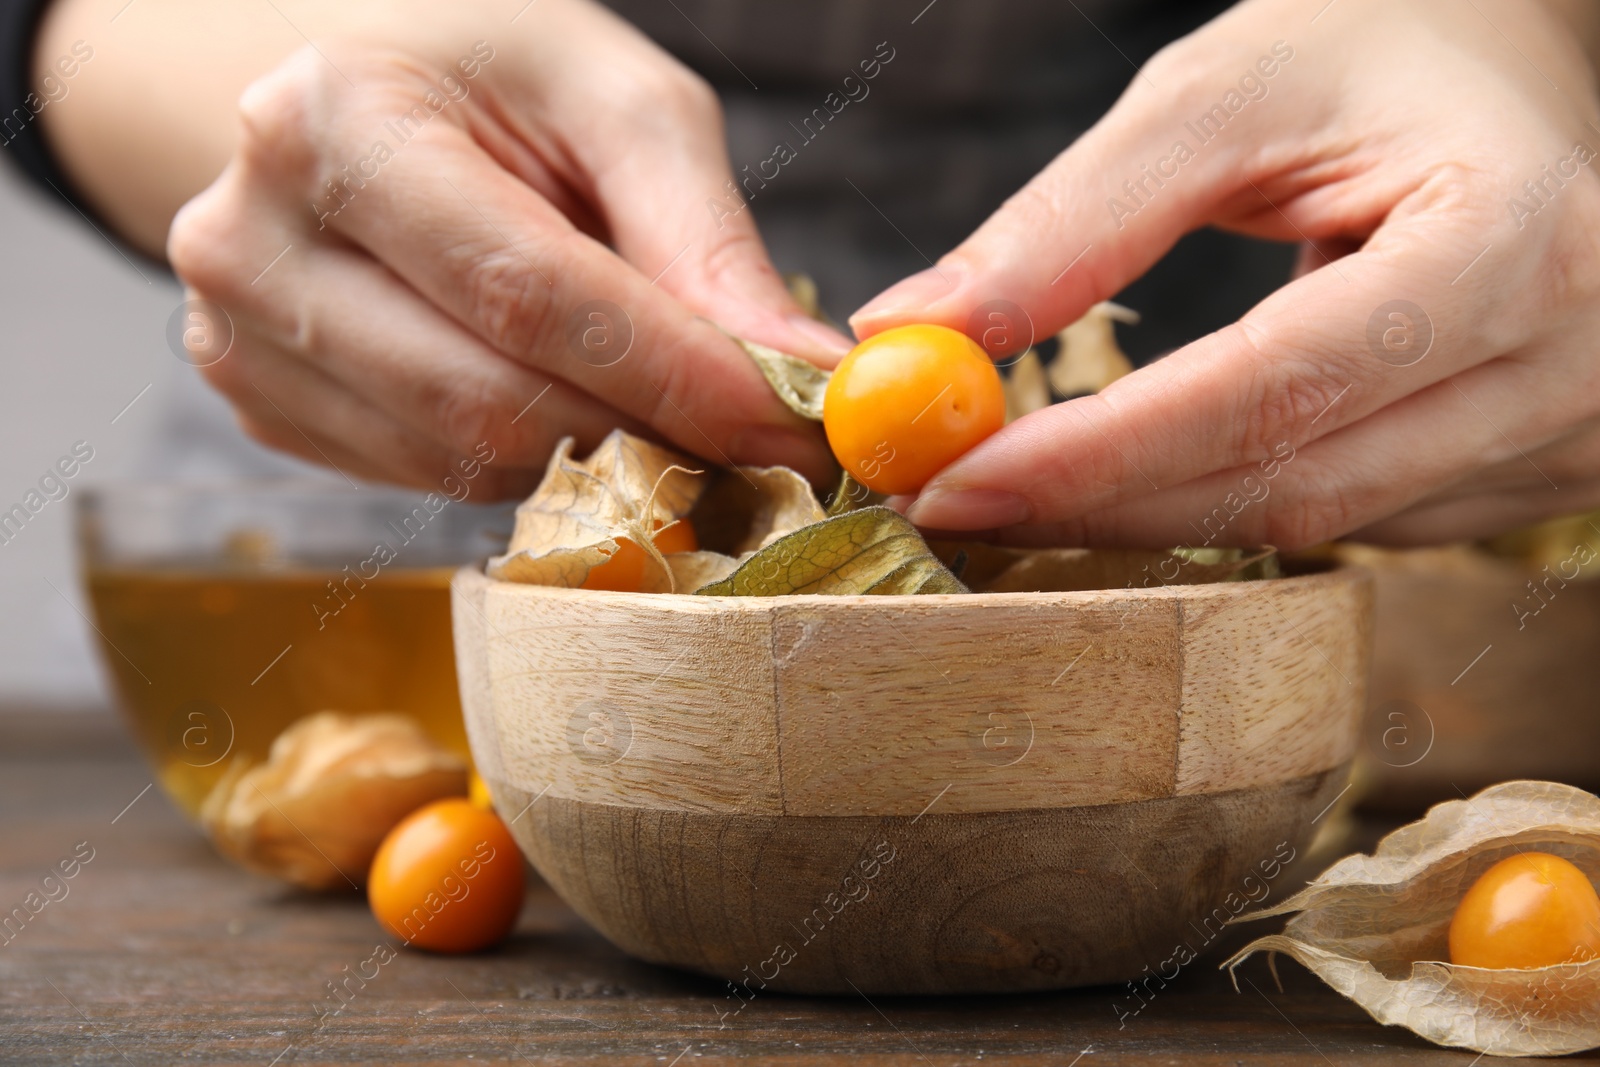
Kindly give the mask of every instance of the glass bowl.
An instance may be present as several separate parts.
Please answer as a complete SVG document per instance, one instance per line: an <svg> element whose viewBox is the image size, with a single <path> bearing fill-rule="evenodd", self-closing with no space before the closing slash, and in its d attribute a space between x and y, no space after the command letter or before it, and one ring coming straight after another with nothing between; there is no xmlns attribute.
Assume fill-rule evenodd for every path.
<svg viewBox="0 0 1600 1067"><path fill-rule="evenodd" d="M276 736L295 719L322 710L353 712L398 711L412 716L439 742L467 757L451 637L449 579L456 566L503 550L514 506L466 504L470 483L454 480L460 496L282 481L226 485L132 484L87 489L76 499L80 556L101 650L123 710L167 793L190 818L234 758L262 759Z"/></svg>

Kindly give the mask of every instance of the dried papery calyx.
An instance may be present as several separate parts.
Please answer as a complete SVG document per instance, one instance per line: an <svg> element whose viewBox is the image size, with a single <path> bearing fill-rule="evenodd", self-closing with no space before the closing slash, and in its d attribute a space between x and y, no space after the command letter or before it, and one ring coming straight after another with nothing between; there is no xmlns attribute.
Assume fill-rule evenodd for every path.
<svg viewBox="0 0 1600 1067"><path fill-rule="evenodd" d="M468 793L468 767L464 759L438 745L408 716L392 713L353 715L325 711L298 720L276 738L264 763L237 760L206 798L199 817L219 851L252 870L313 889L360 887L383 836L406 815L432 800Z"/></svg>
<svg viewBox="0 0 1600 1067"><path fill-rule="evenodd" d="M1078 320L1059 333L1060 349L1049 367L1050 385L1059 396L1068 397L1097 393L1134 370L1131 362L1117 343L1113 323L1137 324L1141 318L1138 313L1108 300L1093 306Z"/></svg>
<svg viewBox="0 0 1600 1067"><path fill-rule="evenodd" d="M1278 560L1273 549L1177 549L1155 552L1004 548L976 542L928 544L910 522L882 505L885 499L846 473L825 508L804 476L785 467L700 470L690 458L617 429L586 458L574 459L572 438L560 441L539 487L520 507L507 553L490 560L485 572L497 581L644 593L694 593L719 596L834 595L1150 589L1165 586L1278 577ZM1018 356L1008 381L1007 406L1013 418L1050 403L1052 390L1078 392L1100 389L1133 369L1116 344L1113 322L1137 322L1135 313L1108 302L1096 305L1060 334L1061 350L1047 369L1033 348ZM782 402L807 419L819 420L831 372L790 354L736 338ZM591 579L627 545L635 561L625 584L602 584ZM791 278L796 300L811 313L818 314L814 284ZM685 522L695 534L673 552L657 536Z"/></svg>
<svg viewBox="0 0 1600 1067"><path fill-rule="evenodd" d="M1293 913L1282 934L1259 938L1223 965L1233 969L1256 951L1281 952L1294 958L1385 1025L1400 1025L1435 1043L1501 1056L1566 1054L1600 1047L1600 959L1584 959L1533 969L1491 969L1448 964L1448 930L1460 900L1483 873L1506 857L1535 852L1555 854L1575 864L1592 882L1600 880L1600 798L1568 785L1516 780L1488 788L1471 798L1437 805L1424 818L1383 838L1373 855L1353 855L1338 862L1304 890L1276 906L1242 917L1239 921Z"/></svg>
<svg viewBox="0 0 1600 1067"><path fill-rule="evenodd" d="M617 430L587 460L572 461L570 438L559 445L543 483L520 508L508 554L491 561L486 573L499 580L574 587L614 552L618 537L638 538L647 523L694 520L710 549L664 555L652 549L653 568L640 592L697 592L709 595L775 595L804 592L844 594L875 593L965 592L906 519L881 505L828 517L806 479L788 468L736 468L710 476L685 468L686 458Z"/></svg>
<svg viewBox="0 0 1600 1067"><path fill-rule="evenodd" d="M675 588L671 568L654 544L655 534L665 525L684 519L705 487L705 480L678 453L616 430L583 460L572 459L573 438L560 440L537 490L518 509L507 553L491 560L486 573L497 579L543 585L580 586L592 570L608 561L620 550L619 539L630 540L648 553L641 592L668 592Z"/></svg>
<svg viewBox="0 0 1600 1067"><path fill-rule="evenodd" d="M1030 348L1015 360L1009 368L1002 381L1006 402L1006 423L1011 422L1026 415L1049 406L1053 402L1048 374L1037 350Z"/></svg>
<svg viewBox="0 0 1600 1067"><path fill-rule="evenodd" d="M1271 547L1211 549L1173 549L1167 550L1056 548L1025 549L974 542L934 541L931 547L937 557L951 566L958 555L966 558L963 580L976 592L1055 592L1152 588L1274 578L1280 575L1277 553Z"/></svg>
<svg viewBox="0 0 1600 1067"><path fill-rule="evenodd" d="M757 366L778 398L792 411L805 418L815 421L821 421L823 399L830 376L830 372L796 356L760 344L735 337L734 339Z"/></svg>
<svg viewBox="0 0 1600 1067"><path fill-rule="evenodd" d="M621 538L649 548L639 593L690 592L725 577L755 552L787 534L825 518L807 480L789 468L740 467L710 473L691 468L689 458L619 430L612 433L585 460L572 459L573 439L560 441L539 487L518 509L516 525L506 554L490 560L487 575L502 581L576 587L617 552ZM663 554L653 538L667 523L692 522L704 545L701 550Z"/></svg>
<svg viewBox="0 0 1600 1067"><path fill-rule="evenodd" d="M1512 531L1483 542L1483 546L1493 555L1525 561L1531 570L1544 568L1563 581L1600 579L1600 510L1548 520L1536 525Z"/></svg>

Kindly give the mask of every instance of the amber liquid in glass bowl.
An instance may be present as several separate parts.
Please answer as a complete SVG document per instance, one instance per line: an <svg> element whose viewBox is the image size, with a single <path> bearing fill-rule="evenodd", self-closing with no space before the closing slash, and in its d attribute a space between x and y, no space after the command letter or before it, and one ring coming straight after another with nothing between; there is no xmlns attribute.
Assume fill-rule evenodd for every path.
<svg viewBox="0 0 1600 1067"><path fill-rule="evenodd" d="M98 490L80 508L85 577L102 652L122 708L167 794L191 817L234 760L263 760L277 734L298 718L324 709L352 713L395 711L410 715L441 743L467 758L451 635L449 580L457 564L497 551L496 536L510 527L504 510L452 503L420 523L414 497L381 491L306 490L272 486L204 492L168 486L139 500L136 489ZM128 536L127 519L137 510L164 512L138 536ZM393 560L378 565L374 551L380 542L393 550ZM317 529L295 528L310 511Z"/></svg>

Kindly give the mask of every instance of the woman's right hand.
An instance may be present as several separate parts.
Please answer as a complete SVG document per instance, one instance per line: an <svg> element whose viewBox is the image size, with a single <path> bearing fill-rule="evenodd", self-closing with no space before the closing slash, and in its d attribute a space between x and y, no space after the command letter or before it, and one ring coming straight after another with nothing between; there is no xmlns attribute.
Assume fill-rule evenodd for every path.
<svg viewBox="0 0 1600 1067"><path fill-rule="evenodd" d="M538 0L513 18L484 4L372 5L371 28L309 44L244 91L235 150L220 177L179 211L168 236L169 259L192 293L224 308L235 332L229 352L202 372L232 402L246 431L260 441L356 476L435 486L460 458L492 448L490 494L520 495L535 482L557 438L571 434L586 449L616 426L658 437L715 462L785 463L819 476L829 468L823 438L781 406L752 364L708 319L741 336L830 363L849 343L805 318L769 261L749 212L712 211L707 202L734 203L719 104L708 86L615 16L586 0Z"/></svg>

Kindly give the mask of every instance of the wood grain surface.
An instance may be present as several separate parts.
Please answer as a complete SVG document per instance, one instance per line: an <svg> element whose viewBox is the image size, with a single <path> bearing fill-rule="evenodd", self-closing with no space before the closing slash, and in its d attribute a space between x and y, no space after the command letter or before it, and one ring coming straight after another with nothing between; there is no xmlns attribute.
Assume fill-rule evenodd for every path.
<svg viewBox="0 0 1600 1067"><path fill-rule="evenodd" d="M1357 746L1372 638L1370 579L1336 572L1277 582L1249 582L1203 587L1204 595L1184 596L1182 725L1175 792L1182 795L1267 785L1327 768L1330 758L1349 760Z"/></svg>
<svg viewBox="0 0 1600 1067"><path fill-rule="evenodd" d="M453 580L455 630L468 733L500 812L508 817L545 802L512 826L524 851L569 903L617 944L647 959L788 992L886 995L1014 992L1135 979L1157 967L1186 927L1205 918L1210 897L1240 884L1279 847L1294 855L1310 841L1313 818L1340 796L1359 733L1370 638L1370 580L1352 568L1278 580L1091 592L905 596L700 597L605 593L500 582L464 567ZM863 849L875 845L910 856L870 906ZM830 929L827 950L814 949L809 924ZM1149 866L1151 892L1127 878ZM892 942L863 934L899 929Z"/></svg>
<svg viewBox="0 0 1600 1067"><path fill-rule="evenodd" d="M1123 986L1064 993L971 998L811 998L760 994L727 1019L726 991L715 982L633 961L595 934L543 887L534 888L514 939L493 952L457 959L404 951L321 1026L315 1006L327 1003L327 986L367 959L384 936L356 897L310 897L237 870L218 859L150 784L152 778L115 722L98 714L24 714L0 711L0 898L8 909L38 887L42 873L86 841L95 852L62 899L48 905L0 950L0 1063L165 1066L176 1064L567 1064L660 1067L746 1063L798 1065L848 1062L856 1067L946 1067L998 1063L1027 1067L1182 1064L1198 1067L1375 1067L1389 1064L1470 1067L1473 1055L1435 1049L1403 1031L1383 1028L1290 962L1279 965L1287 991L1276 989L1263 963L1245 965L1238 994L1215 969L1224 941L1138 1001ZM1566 1058L1562 1063L1600 1063L1592 1055Z"/></svg>
<svg viewBox="0 0 1600 1067"><path fill-rule="evenodd" d="M1380 1026L1290 962L1280 966L1286 991L1279 993L1261 962L1244 966L1238 994L1213 966L1224 954L1215 948L1139 1001L1124 987L980 998L807 998L762 992L729 1018L726 991L716 983L631 960L594 933L541 885L532 889L516 935L498 950L456 959L403 950L335 1016L317 1020L327 987L368 958L383 935L358 897L311 897L244 873L217 858L162 797L119 726L102 714L0 712L0 901L16 905L79 840L89 842L95 857L70 883L70 895L50 904L0 949L0 1063L165 1066L173 1064L612 1064L628 1067L740 1064L952 1067L996 1063L1025 1067L1192 1063L1197 1067L1361 1067L1392 1064L1469 1067L1475 1056L1434 1048L1409 1034ZM1600 1062L1600 1056L1575 1056L1561 1062Z"/></svg>
<svg viewBox="0 0 1600 1067"><path fill-rule="evenodd" d="M936 804L919 817L739 816L618 807L546 797L513 826L528 856L564 899L615 943L643 959L690 968L729 981L729 1010L756 992L897 994L1018 992L1113 982L1156 975L1216 940L1230 920L1289 880L1324 814L1345 786L1344 767L1268 787L1107 805L1013 812L941 813ZM517 794L504 809L515 812L534 798Z"/></svg>
<svg viewBox="0 0 1600 1067"><path fill-rule="evenodd" d="M1273 581L1073 593L1001 593L976 596L719 598L594 592L496 582L466 568L454 580L456 636L468 728L485 775L528 793L615 806L750 815L915 816L943 789L945 813L1025 810L1107 804L1275 784L1343 765L1356 748L1370 643L1370 581L1362 571L1344 570Z"/></svg>

